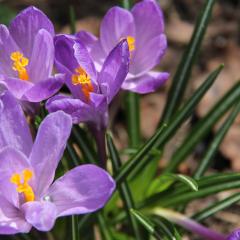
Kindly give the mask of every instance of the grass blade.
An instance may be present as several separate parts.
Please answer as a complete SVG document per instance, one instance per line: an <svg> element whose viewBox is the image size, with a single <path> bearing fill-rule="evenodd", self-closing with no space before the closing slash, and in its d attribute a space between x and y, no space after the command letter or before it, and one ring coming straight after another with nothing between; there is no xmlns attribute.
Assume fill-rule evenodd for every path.
<svg viewBox="0 0 240 240"><path fill-rule="evenodd" d="M215 154L223 140L228 131L232 125L235 119L239 113L240 111L240 101L226 120L219 129L213 141L202 160L197 168L197 169L194 175L195 178L198 179L204 174L210 165L213 158Z"/></svg>
<svg viewBox="0 0 240 240"><path fill-rule="evenodd" d="M102 212L98 212L97 216L100 229L101 235L102 235L102 239L106 240L110 240L114 239L112 237L112 235L109 228L108 227L107 222L106 224L105 218Z"/></svg>
<svg viewBox="0 0 240 240"><path fill-rule="evenodd" d="M123 8L128 9L130 9L131 5L130 0L122 0L122 4Z"/></svg>
<svg viewBox="0 0 240 240"><path fill-rule="evenodd" d="M217 202L213 204L201 211L193 215L192 218L198 221L202 221L207 218L215 214L215 213L220 211L230 206L235 203L239 202L240 200L240 193L235 193L227 198Z"/></svg>
<svg viewBox="0 0 240 240"><path fill-rule="evenodd" d="M187 84L189 80L194 62L200 49L201 44L209 22L211 16L212 10L215 0L206 0L202 12L199 17L194 31L190 42L184 54L174 77L168 96L166 105L162 117L161 122L168 122L171 118L174 113L178 108L182 100Z"/></svg>
<svg viewBox="0 0 240 240"><path fill-rule="evenodd" d="M140 143L140 138L141 140L140 133L140 107L139 98L138 94L130 92L127 92L126 101L127 119L127 123L129 139L129 147L133 148L138 147L139 147Z"/></svg>
<svg viewBox="0 0 240 240"><path fill-rule="evenodd" d="M215 71L211 73L204 83L199 87L186 103L178 112L174 118L170 121L169 126L163 124L158 130L130 160L126 162L115 177L116 182L121 182L125 178L136 168L140 165L145 165L144 164L149 162L149 157L148 159L147 153L151 151L156 146L159 150L163 146L170 137L175 134L180 125L184 122L191 113L195 107L199 102L207 91L212 85L221 71L224 65L220 65Z"/></svg>
<svg viewBox="0 0 240 240"><path fill-rule="evenodd" d="M147 196L150 196L157 193L162 192L168 189L174 182L179 181L186 185L187 186L194 191L198 191L198 185L196 181L190 177L179 174L162 174L164 175L160 175L158 178L154 179L149 187L147 192Z"/></svg>
<svg viewBox="0 0 240 240"><path fill-rule="evenodd" d="M120 185L119 183L118 189L121 197L124 203L125 209L133 230L135 235L136 239L142 239L140 229L139 231L138 225L135 219L130 212L131 209L135 207L130 189L126 180L124 180ZM107 134L107 144L110 155L112 162L114 172L117 172L121 166L121 161L116 149L116 148L110 135L111 134Z"/></svg>
<svg viewBox="0 0 240 240"><path fill-rule="evenodd" d="M194 192L190 192L179 195L172 199L169 199L165 201L161 201L161 206L166 207L179 205L178 204L186 203L192 200L205 197L216 193L232 189L236 189L240 187L240 180L237 181L229 182L225 183L217 184L215 184L205 188L201 189L198 190L200 191Z"/></svg>
<svg viewBox="0 0 240 240"><path fill-rule="evenodd" d="M189 187L182 184L178 184L173 188L167 192L162 192L155 194L144 201L138 204L137 208L144 208L153 205L157 204L163 206L168 205L168 202L172 207L172 204L178 204L178 202L183 203L190 201L191 199L195 199L204 197L218 192L239 187L240 181L240 173L230 173L228 174L217 174L210 176L201 178L200 180L196 180L199 188L198 192L189 192Z"/></svg>
<svg viewBox="0 0 240 240"><path fill-rule="evenodd" d="M205 117L200 120L193 128L181 145L175 152L169 164L165 170L165 172L171 172L175 170L181 162L185 160L186 158L192 151L196 146L207 134L218 120L238 101L240 100L240 82L238 81L224 96L224 97L219 100L212 108Z"/></svg>
<svg viewBox="0 0 240 240"><path fill-rule="evenodd" d="M172 223L168 221L164 218L159 216L154 216L153 215L152 220L156 225L156 228L165 236L166 240L180 240L182 239L180 235Z"/></svg>
<svg viewBox="0 0 240 240"><path fill-rule="evenodd" d="M93 163L97 163L96 158L97 160L97 157L95 151L91 146L91 145L88 141L88 139L85 132L78 126L73 126L72 131L73 136L81 150L85 161L88 162Z"/></svg>
<svg viewBox="0 0 240 240"><path fill-rule="evenodd" d="M139 212L133 209L131 209L131 213L139 222L140 223L141 223L146 230L158 240L161 240L162 239L158 233L158 232L155 231L154 224L149 221L149 219L148 219Z"/></svg>
<svg viewBox="0 0 240 240"><path fill-rule="evenodd" d="M70 28L71 34L75 34L76 32L76 19L74 7L71 5L69 8L70 25Z"/></svg>
<svg viewBox="0 0 240 240"><path fill-rule="evenodd" d="M138 165L142 164L142 162L145 162L149 159L147 158L149 157L145 156L151 149L156 141L162 133L166 125L163 125L151 138L139 151L139 152L125 164L123 166L118 172L115 177L115 180L119 183L123 181Z"/></svg>

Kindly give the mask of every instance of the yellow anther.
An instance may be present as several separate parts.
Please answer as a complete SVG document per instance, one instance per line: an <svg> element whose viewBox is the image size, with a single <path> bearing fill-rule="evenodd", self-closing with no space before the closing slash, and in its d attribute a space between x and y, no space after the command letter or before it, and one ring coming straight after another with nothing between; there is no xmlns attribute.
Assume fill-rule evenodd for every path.
<svg viewBox="0 0 240 240"><path fill-rule="evenodd" d="M26 67L29 63L29 62L28 58L25 58L21 53L17 51L18 52L13 52L10 57L13 62L12 68L13 70L18 72L19 78L22 80L29 80L29 77L27 72Z"/></svg>
<svg viewBox="0 0 240 240"><path fill-rule="evenodd" d="M88 102L90 98L90 93L93 92L94 89L92 84L91 81L90 77L87 73L83 68L79 66L79 67L75 69L75 74L72 75L72 84L75 85L81 85L82 89L82 91L87 100Z"/></svg>
<svg viewBox="0 0 240 240"><path fill-rule="evenodd" d="M129 51L131 52L135 50L135 38L131 36L129 36L125 39L127 39L127 42L129 47Z"/></svg>
<svg viewBox="0 0 240 240"><path fill-rule="evenodd" d="M35 197L32 187L28 183L31 178L33 177L33 173L32 171L28 169L24 169L21 175L17 173L13 174L10 179L10 182L16 185L16 191L19 193L23 193L26 202L33 201L34 201ZM22 178L23 176L23 180L22 182Z"/></svg>
<svg viewBox="0 0 240 240"><path fill-rule="evenodd" d="M23 176L24 182L28 182L33 176L33 174L31 170L27 169L26 168L23 172Z"/></svg>

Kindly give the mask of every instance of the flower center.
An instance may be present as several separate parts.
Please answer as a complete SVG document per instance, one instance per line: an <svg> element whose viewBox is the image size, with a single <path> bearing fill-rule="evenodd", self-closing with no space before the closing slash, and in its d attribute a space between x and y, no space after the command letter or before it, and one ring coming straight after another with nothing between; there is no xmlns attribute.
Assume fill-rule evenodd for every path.
<svg viewBox="0 0 240 240"><path fill-rule="evenodd" d="M10 181L12 183L16 185L16 191L19 193L23 193L26 202L33 201L34 201L35 197L32 187L28 183L31 178L33 177L33 173L32 171L28 169L24 169L22 173L23 174L20 174L16 173L11 176Z"/></svg>
<svg viewBox="0 0 240 240"><path fill-rule="evenodd" d="M81 85L82 91L88 102L90 99L90 93L93 92L94 89L92 84L91 81L90 77L83 68L79 66L79 67L75 69L75 74L72 75L72 84L75 85Z"/></svg>
<svg viewBox="0 0 240 240"><path fill-rule="evenodd" d="M11 59L13 62L12 68L13 70L18 72L18 77L22 80L29 80L28 71L27 73L26 66L27 66L29 62L28 58L25 58L22 53L21 53L18 51L11 53Z"/></svg>

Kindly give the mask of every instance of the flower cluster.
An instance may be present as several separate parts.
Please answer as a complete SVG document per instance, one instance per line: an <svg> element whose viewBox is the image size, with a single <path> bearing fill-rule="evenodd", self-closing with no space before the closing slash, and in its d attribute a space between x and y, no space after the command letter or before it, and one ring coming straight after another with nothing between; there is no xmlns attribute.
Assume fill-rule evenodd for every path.
<svg viewBox="0 0 240 240"><path fill-rule="evenodd" d="M29 7L16 16L8 27L0 24L0 173L0 234L28 233L32 226L41 231L48 231L52 228L57 217L76 214L82 214L95 211L103 206L107 202L115 188L115 183L111 176L104 170L94 165L89 164L76 167L58 179L54 180L55 172L64 151L73 123L86 122L96 135L101 132L103 136L108 124L108 107L121 88L139 93L148 93L154 91L168 79L169 74L164 72L160 73L152 70L159 63L165 52L167 45L164 29L163 14L158 4L153 0L143 0L128 11L115 6L108 11L102 22L99 39L87 32L80 32L74 35L55 34L53 25L44 13L34 7ZM34 142L23 112L35 114L41 102L47 100L45 105L50 114L45 117L39 127ZM64 84L69 88L70 94L58 92ZM55 65L57 73L53 71Z"/></svg>

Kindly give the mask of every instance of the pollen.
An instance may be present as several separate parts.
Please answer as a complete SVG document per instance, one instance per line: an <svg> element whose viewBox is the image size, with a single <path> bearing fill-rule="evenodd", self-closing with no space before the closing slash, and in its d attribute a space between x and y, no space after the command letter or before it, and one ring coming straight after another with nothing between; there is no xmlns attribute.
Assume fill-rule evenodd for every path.
<svg viewBox="0 0 240 240"><path fill-rule="evenodd" d="M24 169L21 174L17 173L13 174L10 179L10 182L16 185L16 191L23 194L25 199L25 202L34 201L35 197L32 187L29 185L29 181L31 180L33 176L33 172L32 171L28 169Z"/></svg>
<svg viewBox="0 0 240 240"><path fill-rule="evenodd" d="M94 89L92 84L91 81L90 77L87 73L83 68L79 66L79 67L75 69L75 74L72 75L72 84L75 85L81 85L81 89L83 93L86 98L87 101L91 100L90 99L90 93L93 92Z"/></svg>
<svg viewBox="0 0 240 240"><path fill-rule="evenodd" d="M22 53L21 53L18 51L11 53L11 59L13 62L12 68L13 70L18 72L18 77L22 80L29 80L28 71L27 73L26 66L28 66L29 62L28 58L25 58Z"/></svg>

